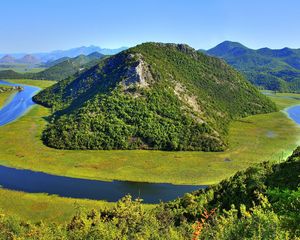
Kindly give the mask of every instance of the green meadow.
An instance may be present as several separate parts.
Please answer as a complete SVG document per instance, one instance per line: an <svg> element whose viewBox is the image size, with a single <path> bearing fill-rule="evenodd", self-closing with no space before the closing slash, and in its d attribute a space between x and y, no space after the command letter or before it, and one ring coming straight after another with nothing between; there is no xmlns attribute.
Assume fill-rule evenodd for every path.
<svg viewBox="0 0 300 240"><path fill-rule="evenodd" d="M9 101L10 97L12 97L13 93L10 91L8 92L6 92L0 93L0 109L1 107L1 106L5 105L6 102Z"/></svg>
<svg viewBox="0 0 300 240"><path fill-rule="evenodd" d="M18 83L20 84L24 84L34 86L40 87L42 89L46 88L56 83L55 81L41 80L22 79L8 79L4 81L15 83L18 84Z"/></svg>
<svg viewBox="0 0 300 240"><path fill-rule="evenodd" d="M1 213L11 216L15 216L21 219L25 220L29 220L32 222L39 222L37 221L62 223L70 220L75 213L78 208L89 209L97 209L95 210L111 207L113 203L103 201L99 201L83 199L79 199L65 198L53 195L41 194L33 194L3 189L0 188L0 207Z"/></svg>
<svg viewBox="0 0 300 240"><path fill-rule="evenodd" d="M107 180L122 180L156 182L164 182L182 184L212 184L232 175L237 171L263 161L280 161L290 154L299 142L300 128L282 112L252 116L232 123L230 128L229 141L229 149L224 152L175 152L136 150L120 151L109 151L59 150L46 147L40 139L42 131L46 123L45 117L49 116L49 110L41 106L34 106L27 114L16 121L0 128L0 164L12 167L28 169L72 177L81 178ZM287 99L282 96L271 97L281 109L285 107L300 103L298 99ZM43 88L53 84L53 82L30 80L14 80L17 82L39 86Z"/></svg>
<svg viewBox="0 0 300 240"><path fill-rule="evenodd" d="M300 104L300 94L292 93L275 93L277 94L272 93L274 94L269 96L269 97L272 101L276 103L279 109L282 110L291 106Z"/></svg>

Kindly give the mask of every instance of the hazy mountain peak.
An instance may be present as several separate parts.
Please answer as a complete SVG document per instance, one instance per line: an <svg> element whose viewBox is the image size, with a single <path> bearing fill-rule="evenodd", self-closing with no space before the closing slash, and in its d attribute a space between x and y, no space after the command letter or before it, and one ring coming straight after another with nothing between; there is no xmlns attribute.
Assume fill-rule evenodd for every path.
<svg viewBox="0 0 300 240"><path fill-rule="evenodd" d="M35 64L40 63L40 60L34 56L30 54L28 54L22 57L22 58L18 60L18 62L26 64Z"/></svg>
<svg viewBox="0 0 300 240"><path fill-rule="evenodd" d="M0 59L0 63L13 63L17 60L15 58L10 55L6 55L4 56Z"/></svg>
<svg viewBox="0 0 300 240"><path fill-rule="evenodd" d="M91 53L87 56L89 57L98 58L102 58L104 55L96 51Z"/></svg>
<svg viewBox="0 0 300 240"><path fill-rule="evenodd" d="M8 55L17 58L22 58L27 55L31 55L38 59L42 62L44 63L51 62L55 61L61 58L67 58L65 57L73 58L81 54L86 55L88 55L94 52L98 52L104 55L113 55L127 49L127 47L122 47L114 49L107 48L103 48L93 45L89 45L91 46L83 46L75 48L71 48L66 50L56 50L49 52L34 53L30 54L22 53L18 53L6 54ZM0 54L1 57L4 54Z"/></svg>

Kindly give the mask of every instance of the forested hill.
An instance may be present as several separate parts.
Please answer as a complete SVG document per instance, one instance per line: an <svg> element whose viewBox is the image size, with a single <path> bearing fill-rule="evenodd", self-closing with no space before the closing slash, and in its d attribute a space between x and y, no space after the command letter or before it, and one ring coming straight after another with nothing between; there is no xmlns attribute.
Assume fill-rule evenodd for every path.
<svg viewBox="0 0 300 240"><path fill-rule="evenodd" d="M59 82L55 85L39 93L33 99L38 103L53 108L54 113L50 122L43 134L43 141L51 147L67 149L143 149L219 151L226 148L228 124L231 120L253 114L270 112L275 110L275 105L264 96L237 72L223 61L198 52L186 45L182 45L154 43L144 43L102 61L97 65L82 73Z"/></svg>
<svg viewBox="0 0 300 240"><path fill-rule="evenodd" d="M92 53L92 54L85 56L87 55L80 55L74 58L68 59L57 64L41 72L37 73L32 77L35 79L49 79L59 81L68 77L75 74L75 73L83 71L97 64L98 61L104 57L104 55L99 53Z"/></svg>
<svg viewBox="0 0 300 240"><path fill-rule="evenodd" d="M234 176L204 190L196 191L176 200L162 205L165 212L171 213L174 222L178 225L184 225L185 221L192 222L203 219L204 223L200 230L200 239L274 239L299 239L300 235L300 174L300 148L299 146L287 160L287 161L275 164L270 162L266 162L249 168L247 170L238 172ZM208 212L209 218L204 217L205 210Z"/></svg>
<svg viewBox="0 0 300 240"><path fill-rule="evenodd" d="M55 60L54 64L50 64L50 67L40 72L36 73L18 73L12 70L6 70L0 71L0 78L5 79L18 79L22 78L35 79L42 79L59 81L75 74L76 73L81 72L97 64L99 60L105 57L105 55L98 53L92 53L89 55L80 55L74 58L66 58Z"/></svg>
<svg viewBox="0 0 300 240"><path fill-rule="evenodd" d="M300 49L294 49L286 48L273 50L268 48L264 48L256 50L248 48L239 43L226 41L205 52L212 56L223 58L229 64L244 74L250 82L256 85L267 89L286 92L300 92Z"/></svg>

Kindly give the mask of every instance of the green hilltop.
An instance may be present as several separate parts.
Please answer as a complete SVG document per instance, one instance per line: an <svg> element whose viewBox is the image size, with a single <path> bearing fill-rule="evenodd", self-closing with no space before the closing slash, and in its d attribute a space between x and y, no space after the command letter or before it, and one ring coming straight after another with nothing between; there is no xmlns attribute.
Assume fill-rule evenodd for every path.
<svg viewBox="0 0 300 240"><path fill-rule="evenodd" d="M251 83L266 89L284 92L300 92L300 49L293 49L287 48L272 50L274 49L265 48L254 50L246 47L239 43L235 42L226 41L207 51L200 50L201 52L205 52L210 55L222 58L229 64L244 74Z"/></svg>
<svg viewBox="0 0 300 240"><path fill-rule="evenodd" d="M103 60L95 66L81 73L63 80L36 95L33 99L38 103L52 108L53 114L47 127L43 134L43 140L48 146L65 149L145 149L222 151L226 148L228 126L231 120L254 114L271 112L275 110L275 105L250 84L236 71L221 60L198 52L186 45L180 44L145 43Z"/></svg>

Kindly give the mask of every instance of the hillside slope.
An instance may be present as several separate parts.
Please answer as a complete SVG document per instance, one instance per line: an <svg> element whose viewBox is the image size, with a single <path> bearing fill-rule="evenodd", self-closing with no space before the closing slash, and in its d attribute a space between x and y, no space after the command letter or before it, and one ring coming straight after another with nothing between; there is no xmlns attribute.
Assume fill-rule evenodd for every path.
<svg viewBox="0 0 300 240"><path fill-rule="evenodd" d="M52 60L45 62L47 63L42 64L43 67L48 68L54 66L67 60L72 59L69 57L64 57L57 59L52 61Z"/></svg>
<svg viewBox="0 0 300 240"><path fill-rule="evenodd" d="M52 107L54 113L51 121L43 135L43 139L47 145L57 148L72 149L146 149L219 151L224 149L227 143L226 138L228 125L231 120L253 114L269 112L275 110L275 105L262 95L237 72L221 60L201 54L186 45L151 43L145 43L115 55L79 75L66 79L43 91L33 98L36 102L48 107Z"/></svg>
<svg viewBox="0 0 300 240"><path fill-rule="evenodd" d="M265 48L254 50L246 47L239 43L226 41L205 52L212 56L223 58L229 64L238 70L245 74L245 75L250 82L256 85L267 89L279 91L300 92L300 49L294 49L286 48L275 50Z"/></svg>
<svg viewBox="0 0 300 240"><path fill-rule="evenodd" d="M79 72L87 69L97 64L98 60L104 57L105 56L99 53L92 53L92 54L85 56L87 55L80 55L74 58L68 59L57 64L43 71L37 73L33 75L32 79L47 79L59 81L73 75L79 71Z"/></svg>
<svg viewBox="0 0 300 240"><path fill-rule="evenodd" d="M164 212L171 213L174 222L178 225L184 225L185 221L194 222L202 218L206 222L201 230L200 239L295 239L299 239L300 235L300 217L299 213L300 209L300 148L299 146L285 162L277 163L266 162L249 168L244 171L240 171L230 178L223 181L204 190L203 189L187 194L182 198L163 204L162 208ZM201 213L204 213L205 209L209 212L214 212L210 219L205 219Z"/></svg>

